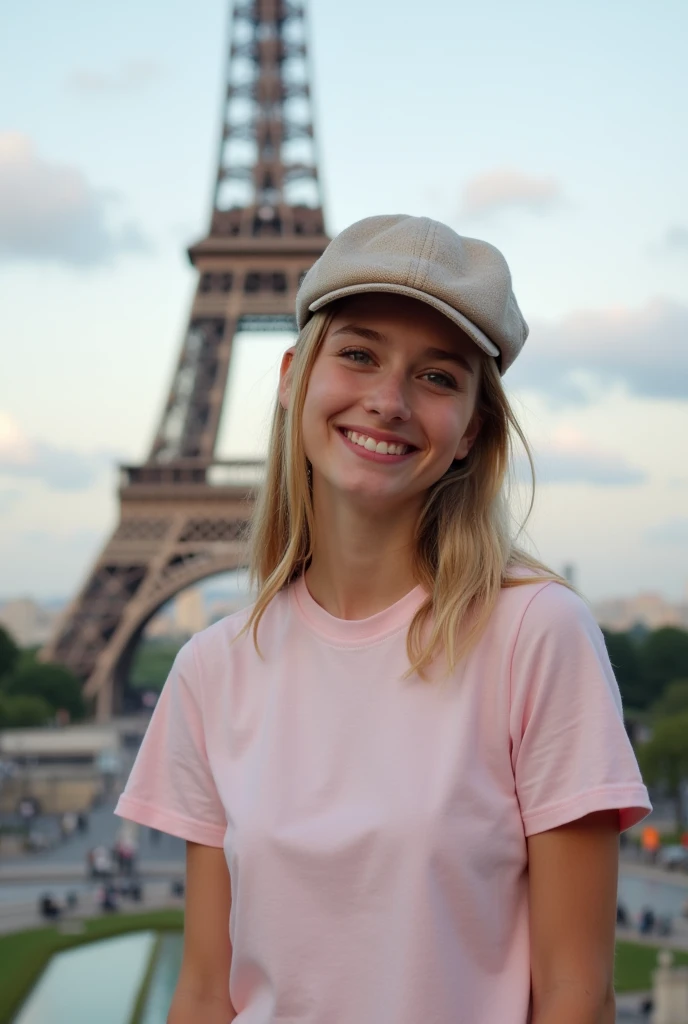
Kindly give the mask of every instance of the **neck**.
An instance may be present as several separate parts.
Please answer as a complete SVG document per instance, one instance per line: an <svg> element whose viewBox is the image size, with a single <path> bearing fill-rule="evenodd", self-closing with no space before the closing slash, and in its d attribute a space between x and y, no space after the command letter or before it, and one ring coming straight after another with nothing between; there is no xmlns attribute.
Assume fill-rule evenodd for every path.
<svg viewBox="0 0 688 1024"><path fill-rule="evenodd" d="M305 575L310 595L330 614L343 619L363 619L381 611L398 601L417 585L413 570L413 537L418 511L415 506L395 516L378 510L373 511L336 500L316 486L313 495L315 519L315 530L312 561Z"/></svg>

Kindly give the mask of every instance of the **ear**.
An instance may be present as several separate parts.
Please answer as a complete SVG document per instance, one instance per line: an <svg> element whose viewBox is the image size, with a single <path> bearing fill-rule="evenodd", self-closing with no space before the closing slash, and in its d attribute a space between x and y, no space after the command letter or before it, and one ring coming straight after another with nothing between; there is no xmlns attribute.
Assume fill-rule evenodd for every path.
<svg viewBox="0 0 688 1024"><path fill-rule="evenodd" d="M293 346L285 351L281 360L278 393L280 403L285 410L288 409L291 395L291 385L292 379L291 370L293 359L295 352L295 347Z"/></svg>
<svg viewBox="0 0 688 1024"><path fill-rule="evenodd" d="M473 415L466 430L457 447L455 456L455 460L461 460L467 457L479 433L482 423L482 418L476 410Z"/></svg>

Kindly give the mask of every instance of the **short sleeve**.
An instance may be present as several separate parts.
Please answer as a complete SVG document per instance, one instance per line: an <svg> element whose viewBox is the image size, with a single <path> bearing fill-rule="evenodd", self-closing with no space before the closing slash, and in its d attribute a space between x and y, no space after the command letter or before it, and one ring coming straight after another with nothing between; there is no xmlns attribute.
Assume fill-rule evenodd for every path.
<svg viewBox="0 0 688 1024"><path fill-rule="evenodd" d="M222 847L226 828L226 817L211 773L206 750L200 688L192 639L179 651L156 706L125 788L115 809L117 815L190 841L210 846Z"/></svg>
<svg viewBox="0 0 688 1024"><path fill-rule="evenodd" d="M597 811L619 809L621 832L644 818L652 808L623 720L621 697L599 626L582 599L561 584L549 583L535 594L526 608L514 646L511 669L511 700L510 723L514 777L526 836L545 831Z"/></svg>

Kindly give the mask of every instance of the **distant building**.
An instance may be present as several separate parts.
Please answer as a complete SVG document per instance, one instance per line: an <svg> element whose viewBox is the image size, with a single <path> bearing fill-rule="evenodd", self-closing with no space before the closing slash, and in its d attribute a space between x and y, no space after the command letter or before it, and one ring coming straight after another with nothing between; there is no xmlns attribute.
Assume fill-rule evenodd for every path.
<svg viewBox="0 0 688 1024"><path fill-rule="evenodd" d="M204 629L208 623L202 591L195 587L183 591L175 598L173 615L175 632L179 635L192 635Z"/></svg>
<svg viewBox="0 0 688 1024"><path fill-rule="evenodd" d="M204 629L209 625L243 608L253 600L253 595L231 591L214 592L210 600L201 588L193 588L182 592L172 601L161 609L149 622L145 632L146 638L170 639L189 636Z"/></svg>
<svg viewBox="0 0 688 1024"><path fill-rule="evenodd" d="M145 631L146 638L161 638L172 637L175 633L175 627L172 615L166 612L161 611L154 616L147 625Z"/></svg>
<svg viewBox="0 0 688 1024"><path fill-rule="evenodd" d="M102 765L119 764L121 744L120 732L114 724L80 723L59 728L43 727L0 730L0 758L10 761L19 766L76 766L85 765L100 769Z"/></svg>
<svg viewBox="0 0 688 1024"><path fill-rule="evenodd" d="M209 613L209 620L212 624L246 607L254 601L254 595L246 595L238 595L233 598L222 601L216 601L210 606Z"/></svg>
<svg viewBox="0 0 688 1024"><path fill-rule="evenodd" d="M674 603L668 601L659 594L650 592L627 598L619 598L602 601L593 605L593 610L599 624L603 627L615 632L625 632L639 626L652 630L670 626L688 630L688 602Z"/></svg>
<svg viewBox="0 0 688 1024"><path fill-rule="evenodd" d="M576 587L576 570L575 565L571 563L568 563L563 566L562 573L563 578L572 586Z"/></svg>
<svg viewBox="0 0 688 1024"><path fill-rule="evenodd" d="M0 623L12 637L17 645L21 647L30 647L44 644L49 638L55 624L57 613L42 606L33 600L27 598L7 601L0 608Z"/></svg>

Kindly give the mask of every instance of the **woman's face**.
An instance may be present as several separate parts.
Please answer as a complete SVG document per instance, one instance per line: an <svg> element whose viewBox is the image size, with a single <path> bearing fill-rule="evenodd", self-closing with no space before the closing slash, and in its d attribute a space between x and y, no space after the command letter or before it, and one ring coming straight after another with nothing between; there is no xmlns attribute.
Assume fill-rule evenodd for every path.
<svg viewBox="0 0 688 1024"><path fill-rule="evenodd" d="M407 297L372 292L345 300L335 313L315 361L307 387L302 420L304 451L312 466L314 492L323 487L366 507L391 510L406 503L420 504L427 490L446 472L454 460L466 457L480 428L475 411L480 378L481 355L474 343L443 315L428 305ZM288 352L283 362L280 395L283 406L288 404L290 387L288 369L292 358Z"/></svg>

